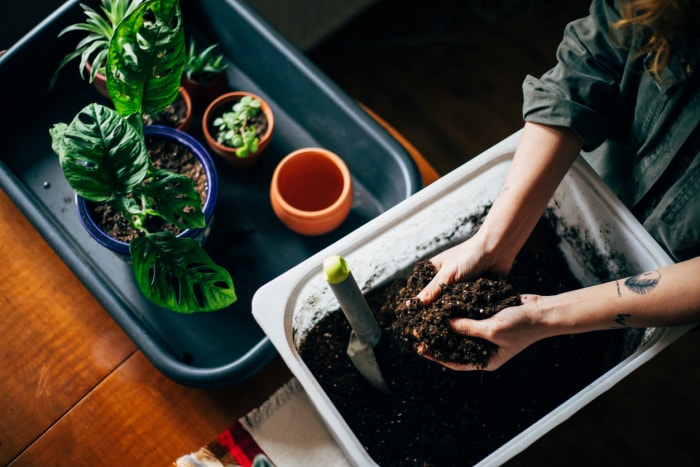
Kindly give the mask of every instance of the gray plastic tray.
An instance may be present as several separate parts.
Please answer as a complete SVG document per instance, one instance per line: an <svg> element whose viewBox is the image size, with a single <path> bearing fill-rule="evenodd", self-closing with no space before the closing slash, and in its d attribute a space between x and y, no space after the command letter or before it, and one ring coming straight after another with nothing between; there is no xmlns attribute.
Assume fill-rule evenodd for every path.
<svg viewBox="0 0 700 467"><path fill-rule="evenodd" d="M421 189L420 173L408 152L338 87L243 2L221 0L183 1L186 34L196 35L199 43L217 42L230 65L228 72L229 88L251 91L269 100L277 119L275 133L258 166L240 172L217 160L220 179L220 191L212 235L205 246L217 262L231 271L239 300L233 306L217 312L183 315L155 307L140 294L133 280L130 267L117 256L101 247L82 230L76 213L72 191L64 180L50 143L49 129L55 122L68 122L85 104L102 99L89 84L81 80L74 64L64 69L54 90L48 93L48 83L61 57L74 48L79 39L77 32L57 39L58 32L70 23L84 21L78 0L64 3L0 58L0 101L10 119L2 126L4 150L0 156L0 186L151 362L170 379L199 388L231 385L254 375L274 357L277 353L251 315L251 300L257 288ZM321 146L339 154L349 166L357 190L349 219L337 230L321 237L304 237L287 230L274 215L268 199L269 182L276 163L289 152L305 146ZM190 133L204 143L198 118L202 115L195 115Z"/></svg>

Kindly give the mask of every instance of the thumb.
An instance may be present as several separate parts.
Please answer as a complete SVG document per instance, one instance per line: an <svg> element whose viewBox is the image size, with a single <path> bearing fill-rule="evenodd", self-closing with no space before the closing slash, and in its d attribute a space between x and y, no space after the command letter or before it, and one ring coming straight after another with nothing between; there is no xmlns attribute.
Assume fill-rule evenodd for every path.
<svg viewBox="0 0 700 467"><path fill-rule="evenodd" d="M428 305L438 298L442 291L442 286L446 283L439 271L428 284L424 288L417 296L418 300L424 305Z"/></svg>
<svg viewBox="0 0 700 467"><path fill-rule="evenodd" d="M486 338L486 331L488 326L486 320L477 320L466 318L454 318L449 321L450 328L455 332L463 336L471 337Z"/></svg>

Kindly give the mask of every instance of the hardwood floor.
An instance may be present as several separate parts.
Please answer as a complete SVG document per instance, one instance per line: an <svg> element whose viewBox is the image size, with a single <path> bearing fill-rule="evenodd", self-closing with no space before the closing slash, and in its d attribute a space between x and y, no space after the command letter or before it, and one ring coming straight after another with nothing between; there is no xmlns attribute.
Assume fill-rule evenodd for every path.
<svg viewBox="0 0 700 467"><path fill-rule="evenodd" d="M321 46L309 53L314 62L351 95L371 108L406 137L441 174L448 172L521 127L521 83L526 74L539 75L553 65L557 46L566 23L587 13L589 1L521 0L468 1L434 0L428 4L414 0L383 0ZM672 346L539 440L507 464L513 466L575 466L606 465L653 466L662 465L685 466L700 465L700 446L695 436L700 426L700 332L697 327Z"/></svg>

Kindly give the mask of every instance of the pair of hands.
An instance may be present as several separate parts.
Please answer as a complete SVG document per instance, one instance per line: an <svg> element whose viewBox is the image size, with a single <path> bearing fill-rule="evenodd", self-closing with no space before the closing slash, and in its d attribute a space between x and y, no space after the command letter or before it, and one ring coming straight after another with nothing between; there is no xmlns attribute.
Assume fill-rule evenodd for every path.
<svg viewBox="0 0 700 467"><path fill-rule="evenodd" d="M466 337L475 337L487 340L499 347L490 360L486 368L440 361L436 360L428 353L419 349L419 354L448 368L459 371L478 370L495 370L530 345L543 337L539 330L540 302L547 298L537 295L521 295L521 305L505 308L488 319L478 320L463 318L451 319L450 324L453 331ZM432 264L437 268L437 273L431 282L416 297L425 305L432 303L440 294L442 285L470 279L489 271L504 275L508 273L512 265L512 260L499 264L481 253L476 239L472 239L446 250L431 259Z"/></svg>
<svg viewBox="0 0 700 467"><path fill-rule="evenodd" d="M423 304L430 304L440 293L441 285L473 279L488 272L505 276L511 269L515 257L536 225L554 192L580 152L583 144L581 138L572 129L526 122L508 174L499 195L494 202L482 225L473 237L435 256L431 261L438 271L435 277L417 297ZM522 305L505 309L485 320L454 319L451 324L455 332L467 336L483 338L497 345L498 349L487 366L486 370L494 370L531 344L554 333L554 329L543 320L543 312L554 308L555 303L548 297L529 295L521 296ZM472 370L477 368L440 362L444 365L459 370Z"/></svg>

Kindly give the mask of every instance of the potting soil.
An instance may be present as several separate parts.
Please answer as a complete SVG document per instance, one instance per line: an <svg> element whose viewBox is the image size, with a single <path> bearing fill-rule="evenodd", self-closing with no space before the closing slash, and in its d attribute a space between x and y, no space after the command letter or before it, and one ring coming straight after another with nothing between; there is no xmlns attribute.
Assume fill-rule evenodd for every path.
<svg viewBox="0 0 700 467"><path fill-rule="evenodd" d="M622 358L634 330L615 330L560 336L539 341L495 371L457 372L420 357L415 350L415 344L426 335L407 332L411 325L400 321L406 312L406 301L414 298L436 272L428 261L419 261L408 277L369 292L366 297L384 333L375 351L384 377L390 389L390 395L381 394L361 377L346 354L350 328L341 310L333 311L308 331L299 348L302 358L371 457L381 466L463 466L477 463L611 368ZM510 304L518 292L551 295L582 287L572 275L559 249L552 216L544 216L519 255L509 276L482 286L467 283L443 288L441 303L458 302L464 304L464 309L482 309L489 293L497 307ZM478 354L491 353L493 343L472 343L470 348ZM464 339L454 338L440 343L446 346L464 344ZM433 320L433 329L439 329L440 316ZM460 358L469 358L469 350L463 350ZM503 290L493 290L494 285L502 286Z"/></svg>

